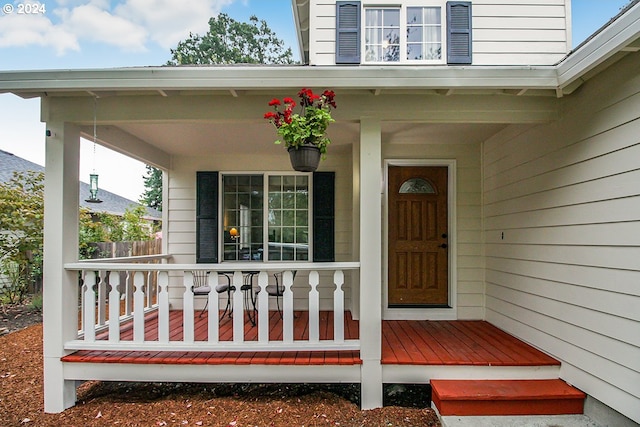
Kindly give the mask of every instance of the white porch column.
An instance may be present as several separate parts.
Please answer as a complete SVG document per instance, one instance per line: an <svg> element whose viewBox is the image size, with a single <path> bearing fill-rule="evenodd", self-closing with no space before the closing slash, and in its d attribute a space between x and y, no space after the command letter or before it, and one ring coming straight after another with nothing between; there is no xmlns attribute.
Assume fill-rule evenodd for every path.
<svg viewBox="0 0 640 427"><path fill-rule="evenodd" d="M76 338L78 326L78 277L76 272L66 272L62 265L67 262L75 262L78 257L78 239L79 157L80 135L77 126L56 122L47 124L47 128L52 134L46 138L46 150L44 242L43 313L44 355L44 410L48 413L56 413L74 405L76 398L75 381L64 380L64 369L60 358L68 353L63 348L65 342Z"/></svg>
<svg viewBox="0 0 640 427"><path fill-rule="evenodd" d="M381 188L382 176L381 125L379 119L369 118L362 118L360 124L360 229L360 327L362 391L361 402L362 409L382 408L382 378L381 355L382 311L381 307L382 283L382 205Z"/></svg>

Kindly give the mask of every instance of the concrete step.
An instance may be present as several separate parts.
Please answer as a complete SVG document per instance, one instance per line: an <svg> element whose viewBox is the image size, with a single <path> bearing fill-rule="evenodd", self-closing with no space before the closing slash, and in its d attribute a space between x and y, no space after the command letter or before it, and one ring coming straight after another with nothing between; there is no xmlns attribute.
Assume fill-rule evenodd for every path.
<svg viewBox="0 0 640 427"><path fill-rule="evenodd" d="M432 392L432 402L442 416L457 415L461 416L512 415L543 415L582 414L586 394L559 379L544 380L433 380L431 382Z"/></svg>

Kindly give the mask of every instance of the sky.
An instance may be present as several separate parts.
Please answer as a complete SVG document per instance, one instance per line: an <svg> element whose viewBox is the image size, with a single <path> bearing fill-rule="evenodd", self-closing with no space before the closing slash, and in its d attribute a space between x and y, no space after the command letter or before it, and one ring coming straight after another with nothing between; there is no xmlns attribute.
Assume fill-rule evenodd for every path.
<svg viewBox="0 0 640 427"><path fill-rule="evenodd" d="M264 19L272 30L292 48L297 59L297 44L290 0L43 0L0 0L0 71L48 69L82 69L164 65L170 58L170 50L191 33L202 34L208 30L208 18L222 12L239 21L247 21L251 15ZM26 100L10 94L0 94L0 149L44 166L45 125L40 122L40 102L38 98ZM130 199L138 201L144 190L143 178L145 165L99 146L94 147L92 141L81 142L81 157L80 178L86 182L93 170L100 175L100 187ZM629 0L572 0L572 41L574 48L617 14Z"/></svg>

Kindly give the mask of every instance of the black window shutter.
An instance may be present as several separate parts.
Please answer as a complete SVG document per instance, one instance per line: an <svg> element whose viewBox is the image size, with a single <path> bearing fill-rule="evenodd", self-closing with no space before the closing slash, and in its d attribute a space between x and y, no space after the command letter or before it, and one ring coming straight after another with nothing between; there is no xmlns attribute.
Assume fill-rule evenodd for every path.
<svg viewBox="0 0 640 427"><path fill-rule="evenodd" d="M218 172L197 172L196 181L197 179L196 187L197 189L196 200L196 263L218 263Z"/></svg>
<svg viewBox="0 0 640 427"><path fill-rule="evenodd" d="M447 5L447 62L450 64L472 64L472 25L471 2L448 1Z"/></svg>
<svg viewBox="0 0 640 427"><path fill-rule="evenodd" d="M335 262L335 172L315 172L313 175L313 262Z"/></svg>
<svg viewBox="0 0 640 427"><path fill-rule="evenodd" d="M360 64L360 18L361 12L360 1L336 1L336 64Z"/></svg>

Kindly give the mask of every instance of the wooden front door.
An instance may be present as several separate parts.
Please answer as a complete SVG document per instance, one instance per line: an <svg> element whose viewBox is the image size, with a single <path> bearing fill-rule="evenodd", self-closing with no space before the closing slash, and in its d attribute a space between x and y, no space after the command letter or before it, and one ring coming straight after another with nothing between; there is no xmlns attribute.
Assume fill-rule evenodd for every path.
<svg viewBox="0 0 640 427"><path fill-rule="evenodd" d="M388 175L388 264L388 307L448 307L448 195L448 167L419 167L389 166Z"/></svg>

